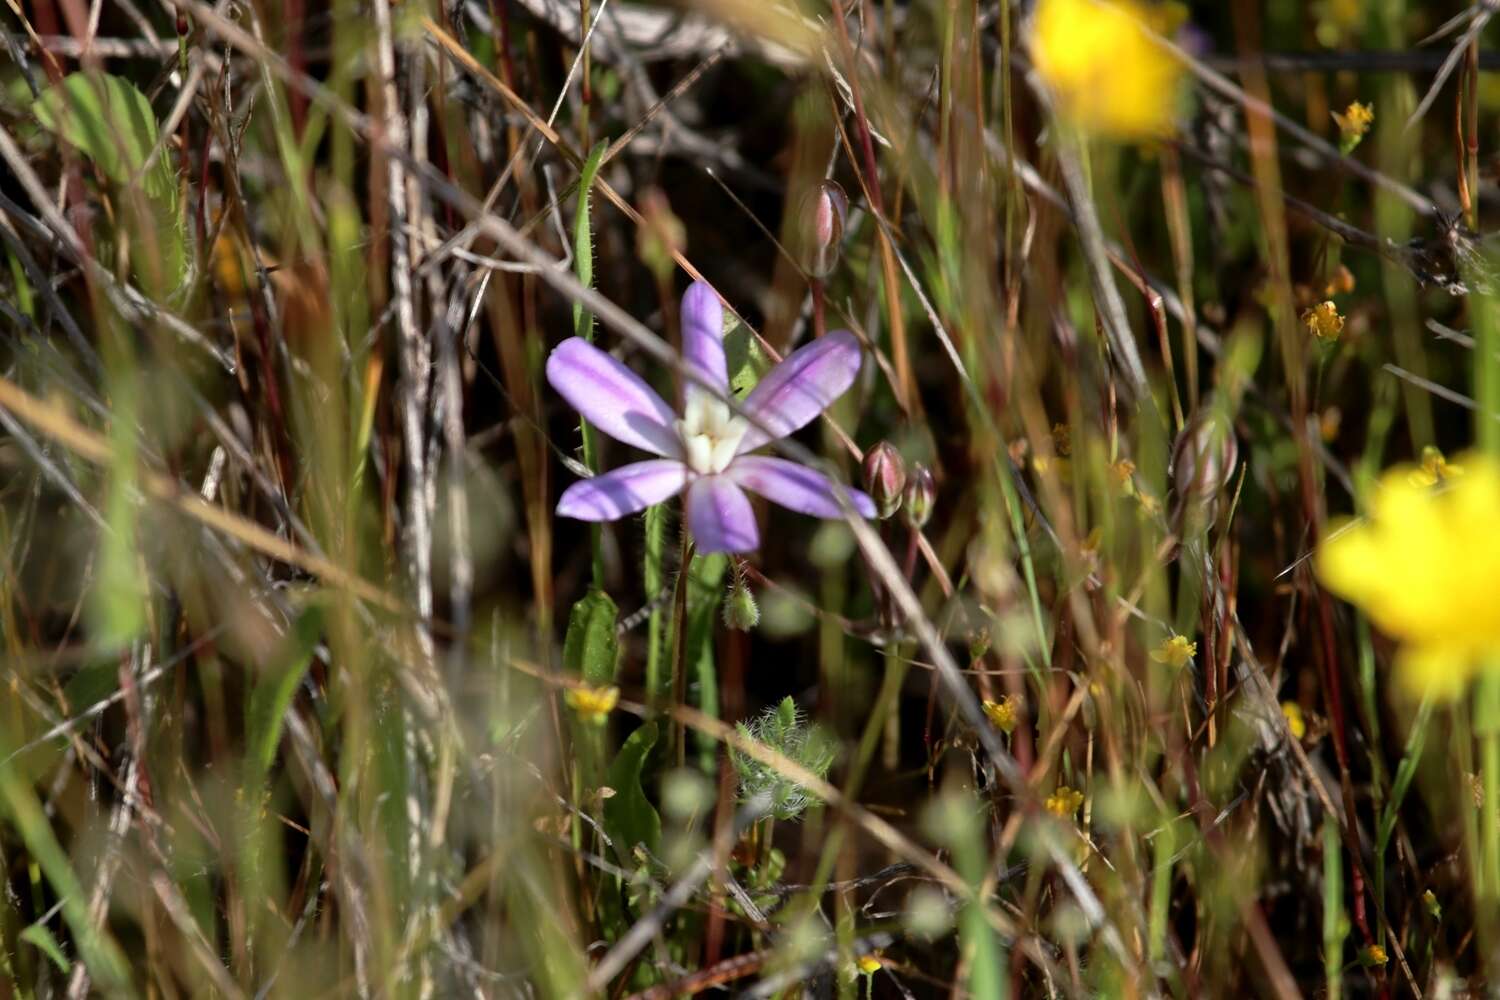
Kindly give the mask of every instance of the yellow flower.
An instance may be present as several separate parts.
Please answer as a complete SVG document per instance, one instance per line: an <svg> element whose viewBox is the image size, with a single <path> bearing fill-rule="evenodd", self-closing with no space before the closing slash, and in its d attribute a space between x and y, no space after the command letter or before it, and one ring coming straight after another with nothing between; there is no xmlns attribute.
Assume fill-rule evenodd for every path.
<svg viewBox="0 0 1500 1000"><path fill-rule="evenodd" d="M1286 701L1281 703L1281 710L1286 720L1291 735L1299 741L1303 739L1306 733L1306 721L1300 704L1294 701Z"/></svg>
<svg viewBox="0 0 1500 1000"><path fill-rule="evenodd" d="M1033 20L1029 46L1034 68L1053 96L1059 113L1085 131L1124 140L1160 136L1171 131L1176 102L1176 90L1183 70L1177 60L1146 33L1146 27L1168 27L1169 21L1153 18L1149 9L1135 0L1039 0Z"/></svg>
<svg viewBox="0 0 1500 1000"><path fill-rule="evenodd" d="M1032 462L1035 472L1040 476L1045 476L1054 469L1060 482L1068 485L1071 481L1071 461L1067 458L1061 457L1049 458L1045 456L1039 455L1034 457Z"/></svg>
<svg viewBox="0 0 1500 1000"><path fill-rule="evenodd" d="M1067 786L1059 786L1045 802L1045 809L1054 815L1063 818L1069 817L1076 813L1082 805L1084 800L1084 795L1081 791L1073 789Z"/></svg>
<svg viewBox="0 0 1500 1000"><path fill-rule="evenodd" d="M872 952L858 957L856 963L860 972L866 975L871 975L883 968L882 958L878 952Z"/></svg>
<svg viewBox="0 0 1500 1000"><path fill-rule="evenodd" d="M1331 406L1319 416L1319 433L1325 443L1332 443L1337 437L1341 426L1342 418L1341 410L1336 406Z"/></svg>
<svg viewBox="0 0 1500 1000"><path fill-rule="evenodd" d="M1196 654L1196 644L1183 635L1173 635L1151 651L1150 656L1153 661L1166 664L1174 668L1180 668L1190 661Z"/></svg>
<svg viewBox="0 0 1500 1000"><path fill-rule="evenodd" d="M1421 467L1412 471L1408 476L1408 481L1414 486L1430 487L1453 477L1461 476L1464 470L1462 466L1449 464L1440 450L1430 444L1423 447Z"/></svg>
<svg viewBox="0 0 1500 1000"><path fill-rule="evenodd" d="M1305 311L1301 317L1301 321L1310 334L1319 339L1329 341L1336 340L1343 329L1345 321L1338 311L1336 304L1331 301L1326 301Z"/></svg>
<svg viewBox="0 0 1500 1000"><path fill-rule="evenodd" d="M614 686L594 687L586 684L579 687L567 689L564 694L565 703L579 714L583 721L595 725L602 725L606 720L608 715L616 706L619 700L619 689Z"/></svg>
<svg viewBox="0 0 1500 1000"><path fill-rule="evenodd" d="M1429 691L1444 698L1458 695L1477 670L1500 652L1500 545L1500 466L1486 456L1468 456L1463 476L1446 479L1439 488L1428 487L1409 465L1387 471L1370 499L1368 519L1331 528L1317 551L1316 570L1325 587L1359 607L1379 629L1402 643L1395 662L1398 676L1414 694Z"/></svg>
<svg viewBox="0 0 1500 1000"><path fill-rule="evenodd" d="M1121 459L1110 465L1110 475L1122 496L1130 496L1133 491L1133 478L1136 466L1130 459Z"/></svg>
<svg viewBox="0 0 1500 1000"><path fill-rule="evenodd" d="M1332 116L1340 129L1340 150L1346 154L1355 148L1369 130L1373 122L1374 116L1372 106L1355 101L1351 103L1343 113L1333 112Z"/></svg>
<svg viewBox="0 0 1500 1000"><path fill-rule="evenodd" d="M999 701L984 701L982 707L986 716L994 726L1009 736L1014 730L1020 717L1021 700L1017 695L1008 695Z"/></svg>
<svg viewBox="0 0 1500 1000"><path fill-rule="evenodd" d="M1361 950L1359 958L1362 965L1369 967L1386 965L1388 961L1388 955L1384 948L1377 944L1371 944Z"/></svg>
<svg viewBox="0 0 1500 1000"><path fill-rule="evenodd" d="M1338 294L1348 294L1354 292L1356 285L1356 279L1347 266L1340 264L1337 268L1334 275L1327 284L1324 292L1326 298Z"/></svg>
<svg viewBox="0 0 1500 1000"><path fill-rule="evenodd" d="M1140 506L1140 512L1143 518L1153 518L1161 511L1161 501L1151 494L1143 491L1137 491L1136 495Z"/></svg>

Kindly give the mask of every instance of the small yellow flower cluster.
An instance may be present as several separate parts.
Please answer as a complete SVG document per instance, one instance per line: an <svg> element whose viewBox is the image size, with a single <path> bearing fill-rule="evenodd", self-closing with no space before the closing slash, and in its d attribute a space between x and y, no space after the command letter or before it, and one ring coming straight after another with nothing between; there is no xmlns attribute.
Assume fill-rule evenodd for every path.
<svg viewBox="0 0 1500 1000"><path fill-rule="evenodd" d="M1182 65L1147 32L1175 31L1179 4L1169 4L1151 8L1133 0L1039 0L1031 25L1029 50L1034 68L1052 95L1060 115L1085 132L1126 140L1163 136L1172 130L1177 88L1182 75Z"/></svg>
<svg viewBox="0 0 1500 1000"><path fill-rule="evenodd" d="M1340 131L1340 149L1346 155L1357 146L1369 130L1374 119L1372 106L1355 101L1351 103L1343 113L1333 112L1332 116Z"/></svg>
<svg viewBox="0 0 1500 1000"><path fill-rule="evenodd" d="M1122 496L1131 496L1134 491L1134 475L1136 467L1130 459L1120 459L1110 466L1111 477Z"/></svg>
<svg viewBox="0 0 1500 1000"><path fill-rule="evenodd" d="M1300 741L1305 737L1307 729L1305 717L1301 705L1294 701L1283 701L1280 706L1282 713L1286 720L1289 731L1294 738Z"/></svg>
<svg viewBox="0 0 1500 1000"><path fill-rule="evenodd" d="M1428 445L1422 449L1422 460L1420 468L1413 470L1408 476L1408 482L1415 486L1430 487L1454 477L1461 476L1464 470L1462 466L1448 463L1442 452L1434 446Z"/></svg>
<svg viewBox="0 0 1500 1000"><path fill-rule="evenodd" d="M1164 641L1150 652L1150 657L1153 661L1165 664L1173 668L1180 668L1189 662L1196 654L1196 644L1183 635L1173 635Z"/></svg>
<svg viewBox="0 0 1500 1000"><path fill-rule="evenodd" d="M568 707L576 711L584 722L595 725L602 725L618 703L620 693L618 688L614 686L594 687L586 684L579 687L566 689L564 699Z"/></svg>
<svg viewBox="0 0 1500 1000"><path fill-rule="evenodd" d="M873 952L859 956L856 963L860 972L866 975L871 975L883 968L883 963L881 955L877 952Z"/></svg>
<svg viewBox="0 0 1500 1000"><path fill-rule="evenodd" d="M1339 314L1336 304L1330 300L1312 307L1302 314L1301 321L1310 334L1320 340L1329 341L1336 340L1344 328L1345 318Z"/></svg>
<svg viewBox="0 0 1500 1000"><path fill-rule="evenodd" d="M985 700L982 705L985 715L993 725L1007 735L1012 733L1019 721L1022 704L1021 698L1016 695L1007 695L999 701Z"/></svg>
<svg viewBox="0 0 1500 1000"><path fill-rule="evenodd" d="M1326 588L1362 609L1377 627L1402 644L1396 660L1397 675L1413 693L1455 698L1482 666L1500 653L1500 550L1500 465L1488 457L1472 454L1462 462L1463 475L1455 475L1456 466L1432 458L1430 470L1401 465L1385 473L1370 499L1366 519L1331 527L1317 552L1316 570Z"/></svg>
<svg viewBox="0 0 1500 1000"><path fill-rule="evenodd" d="M1387 965L1389 959L1386 950L1379 944L1370 944L1360 951L1359 961L1362 965L1368 967L1375 967Z"/></svg>
<svg viewBox="0 0 1500 1000"><path fill-rule="evenodd" d="M1075 814L1081 807L1084 801L1084 794L1080 791L1061 784L1045 801L1045 808L1052 814L1061 818L1068 818Z"/></svg>

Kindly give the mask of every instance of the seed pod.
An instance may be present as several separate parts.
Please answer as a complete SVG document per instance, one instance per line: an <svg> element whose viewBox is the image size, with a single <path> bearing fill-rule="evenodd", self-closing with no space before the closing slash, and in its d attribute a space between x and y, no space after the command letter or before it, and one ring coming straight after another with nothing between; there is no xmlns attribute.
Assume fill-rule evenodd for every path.
<svg viewBox="0 0 1500 1000"><path fill-rule="evenodd" d="M722 614L724 625L732 630L749 631L756 627L760 619L760 612L756 601L752 593L744 583L738 581L731 586L723 607Z"/></svg>
<svg viewBox="0 0 1500 1000"><path fill-rule="evenodd" d="M930 519L935 501L935 482L931 471L922 463L915 463L911 469L906 486L903 503L908 524L916 530L921 530Z"/></svg>
<svg viewBox="0 0 1500 1000"><path fill-rule="evenodd" d="M900 509L907 480L905 464L898 451L888 441L881 441L867 452L863 464L863 474L866 490L875 502L880 519L889 518Z"/></svg>
<svg viewBox="0 0 1500 1000"><path fill-rule="evenodd" d="M824 179L810 192L804 203L802 218L806 248L804 265L809 274L816 278L823 278L831 274L840 259L842 244L848 209L848 199L842 187L834 181Z"/></svg>

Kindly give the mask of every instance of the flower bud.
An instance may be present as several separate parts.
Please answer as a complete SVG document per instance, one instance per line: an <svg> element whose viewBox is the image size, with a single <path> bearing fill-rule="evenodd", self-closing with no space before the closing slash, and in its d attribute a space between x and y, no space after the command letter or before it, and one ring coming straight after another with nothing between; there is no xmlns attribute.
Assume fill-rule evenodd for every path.
<svg viewBox="0 0 1500 1000"><path fill-rule="evenodd" d="M666 280L670 276L675 265L675 256L686 248L686 228L681 219L675 215L665 194L660 188L649 187L642 193L639 210L644 223L637 229L637 253L644 264L660 280Z"/></svg>
<svg viewBox="0 0 1500 1000"><path fill-rule="evenodd" d="M930 519L935 501L935 482L931 471L922 463L915 463L911 468L904 495L904 507L908 524L916 530L921 530Z"/></svg>
<svg viewBox="0 0 1500 1000"><path fill-rule="evenodd" d="M1233 429L1226 418L1211 411L1203 411L1194 417L1179 435L1174 445L1170 472L1179 500L1207 501L1217 496L1229 483L1237 463L1237 443Z"/></svg>
<svg viewBox="0 0 1500 1000"><path fill-rule="evenodd" d="M750 631L756 627L760 619L760 612L753 594L743 582L736 581L731 587L726 598L722 612L723 621L726 627L738 631Z"/></svg>
<svg viewBox="0 0 1500 1000"><path fill-rule="evenodd" d="M848 208L848 199L842 187L834 181L824 179L806 197L801 219L806 243L805 266L810 275L821 279L831 274L839 261Z"/></svg>
<svg viewBox="0 0 1500 1000"><path fill-rule="evenodd" d="M888 441L881 441L866 453L863 464L863 474L866 490L876 504L878 515L882 520L888 518L901 508L903 494L907 481L905 464L898 451Z"/></svg>

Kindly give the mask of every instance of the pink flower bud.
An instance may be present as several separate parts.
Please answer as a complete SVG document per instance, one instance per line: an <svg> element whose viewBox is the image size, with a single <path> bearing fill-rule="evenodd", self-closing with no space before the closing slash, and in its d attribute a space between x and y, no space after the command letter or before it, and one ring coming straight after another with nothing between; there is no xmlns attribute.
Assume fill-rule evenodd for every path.
<svg viewBox="0 0 1500 1000"><path fill-rule="evenodd" d="M904 507L907 521L915 530L921 530L930 519L935 501L935 480L930 470L922 463L915 463L910 470L904 496Z"/></svg>
<svg viewBox="0 0 1500 1000"><path fill-rule="evenodd" d="M1228 485L1237 463L1237 442L1232 428L1224 418L1210 411L1204 411L1195 416L1184 428L1174 444L1171 466L1172 479L1179 496L1203 499L1216 495Z"/></svg>
<svg viewBox="0 0 1500 1000"><path fill-rule="evenodd" d="M809 194L803 214L807 241L806 268L813 277L822 278L832 273L839 260L848 209L848 199L842 187L834 181L824 180Z"/></svg>
<svg viewBox="0 0 1500 1000"><path fill-rule="evenodd" d="M1238 448L1233 428L1225 416L1206 409L1195 415L1182 430L1175 442L1169 471L1175 492L1174 508L1171 520L1175 530L1181 531L1213 520L1218 510L1220 497L1231 481L1237 464Z"/></svg>
<svg viewBox="0 0 1500 1000"><path fill-rule="evenodd" d="M864 483L867 491L875 502L879 517L886 520L900 509L907 480L906 466L898 451L888 441L881 441L867 452L863 464Z"/></svg>

